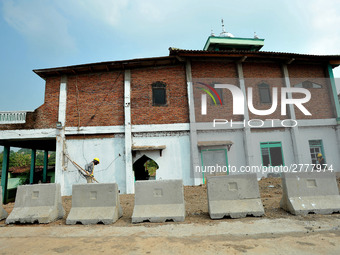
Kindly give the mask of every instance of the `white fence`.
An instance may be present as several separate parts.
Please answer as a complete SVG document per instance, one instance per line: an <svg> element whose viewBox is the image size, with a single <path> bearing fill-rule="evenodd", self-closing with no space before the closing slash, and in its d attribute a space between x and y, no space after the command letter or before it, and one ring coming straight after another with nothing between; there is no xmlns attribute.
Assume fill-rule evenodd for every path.
<svg viewBox="0 0 340 255"><path fill-rule="evenodd" d="M27 111L13 111L11 112L0 112L0 124L21 124L26 122L26 117Z"/></svg>

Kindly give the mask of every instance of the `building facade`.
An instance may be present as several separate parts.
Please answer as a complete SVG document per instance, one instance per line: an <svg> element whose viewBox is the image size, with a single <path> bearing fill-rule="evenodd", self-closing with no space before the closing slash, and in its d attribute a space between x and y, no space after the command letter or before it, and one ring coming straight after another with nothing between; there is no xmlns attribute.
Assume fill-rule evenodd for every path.
<svg viewBox="0 0 340 255"><path fill-rule="evenodd" d="M11 146L32 149L32 159L35 150L56 151L55 181L61 184L63 195L72 195L72 184L86 182L73 163L83 166L97 156L101 163L95 167L95 177L100 182L117 182L121 193L134 193L134 181L139 171L144 171L146 161L152 159L157 163L156 179L183 179L184 185L198 185L204 182L207 167L224 168L228 174L245 171L246 167L283 166L299 170L298 164L316 164L316 154L322 153L328 165L338 172L340 167L340 133L339 129L340 111L332 69L340 64L340 56L321 56L260 51L264 40L256 39L209 37L203 50L185 50L170 48L170 56L97 63L37 70L33 71L46 81L44 104L32 112L2 112L0 120L0 145L5 146L2 176L8 171L8 157ZM302 105L289 103L297 99L306 100ZM304 94L299 89L309 90L310 99ZM6 189L7 178L2 178L2 187ZM266 175L266 171L258 171L258 177ZM242 100L233 93L241 93ZM305 109L311 114L306 114Z"/></svg>

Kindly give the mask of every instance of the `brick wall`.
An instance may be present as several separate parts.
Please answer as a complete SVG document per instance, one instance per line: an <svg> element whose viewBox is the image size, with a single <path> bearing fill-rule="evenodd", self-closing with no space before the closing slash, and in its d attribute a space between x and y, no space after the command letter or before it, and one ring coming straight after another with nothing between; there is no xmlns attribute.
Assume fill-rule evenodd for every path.
<svg viewBox="0 0 340 255"><path fill-rule="evenodd" d="M311 93L311 99L308 103L304 104L305 108L313 115L309 116L306 116L295 106L296 119L322 119L333 118L335 117L334 113L332 109L330 83L327 77L326 71L326 67L321 65L304 65L290 64L288 68L291 86L293 86L307 80L321 85L323 88L307 88ZM293 98L299 98L299 95L294 95Z"/></svg>
<svg viewBox="0 0 340 255"><path fill-rule="evenodd" d="M72 127L83 126L105 126L124 125L124 71L115 71L117 72L95 73L83 75L69 76L67 86L67 98L66 121L66 126Z"/></svg>
<svg viewBox="0 0 340 255"><path fill-rule="evenodd" d="M207 94L197 87L207 88L198 83L203 82L209 85L220 83L231 84L239 87L236 64L221 61L217 62L206 62L192 61L192 73L194 85L194 96L196 119L197 122L210 122L214 119L224 119L236 121L242 120L242 116L233 116L232 111L232 96L230 91L226 89L223 90L223 106L219 105L216 96L217 105L214 105L209 95L207 95L207 115L201 115L201 94ZM334 118L331 101L330 86L324 66L320 65L306 64L292 64L288 66L291 85L292 87L297 84L306 80L322 85L321 89L312 88L308 88L312 97L310 101L304 105L312 114L312 116L306 116L295 106L296 119L317 119ZM249 112L250 119L290 119L288 109L286 115L281 115L281 88L285 86L283 73L281 64L271 63L258 63L246 62L242 64L245 81L246 91L251 87L253 92L253 105L256 110L266 110L271 108L272 103L261 103L258 84L265 83L269 85L272 102L273 102L273 88L276 87L278 92L277 99L277 107L274 113L264 116L260 116ZM293 98L305 97L303 94L294 93ZM208 89L212 94L214 93Z"/></svg>
<svg viewBox="0 0 340 255"><path fill-rule="evenodd" d="M60 82L61 78L59 77L51 77L53 78L48 78L46 79L44 104L38 108L36 110L36 116L34 128L54 128L56 127L56 123L58 120L59 97L60 89Z"/></svg>
<svg viewBox="0 0 340 255"><path fill-rule="evenodd" d="M271 108L272 103L261 103L260 98L259 85L263 83L268 84L270 88L270 96L273 103L273 88L276 87L278 91L277 102L277 108L272 114L263 116L255 115L249 111L249 119L263 119L261 120L269 119L286 119L290 117L286 116L281 116L281 98L280 96L281 88L284 87L284 81L283 76L282 69L280 64L270 63L249 63L247 62L243 64L243 72L245 80L245 84L247 93L248 93L248 88L252 88L253 95L252 98L253 105L256 110L266 110Z"/></svg>
<svg viewBox="0 0 340 255"><path fill-rule="evenodd" d="M195 112L196 122L211 122L215 119L224 119L236 121L243 120L243 116L233 116L232 99L232 95L230 91L226 89L222 89L222 98L223 104L221 105L216 95L211 90L200 83L203 83L214 87L214 84L231 84L239 87L239 83L237 73L236 64L229 62L214 62L192 61L191 65L193 82L193 88L195 108ZM215 105L209 95L207 95L207 115L201 115L201 95L207 93L199 88L204 88L211 92L215 99L217 104Z"/></svg>
<svg viewBox="0 0 340 255"><path fill-rule="evenodd" d="M141 68L131 70L131 117L133 125L154 124L189 123L189 115L185 67L184 65ZM66 126L105 126L124 125L124 70L104 73L96 73L68 76L67 93ZM194 85L194 97L196 118L196 122L210 122L216 118L237 121L242 120L244 116L232 116L232 96L230 90L224 89L222 94L223 100L223 105L214 105L208 95L207 115L201 115L201 96L204 92L197 87L205 87L197 82L200 82L212 85L217 83L232 84L239 87L236 63L220 61L192 61L192 74ZM305 106L313 115L306 116L296 107L296 119L317 119L334 118L331 101L330 86L325 67L321 65L291 64L288 68L291 84L293 86L306 80L320 84L323 88L309 88L312 98ZM27 116L26 124L6 125L0 125L0 130L43 128L55 128L58 116L60 77L46 78L45 103ZM246 88L253 87L253 103L256 110L269 109L272 104L260 104L258 84L263 82L269 84L271 88L277 87L279 91L284 85L283 75L280 64L270 63L258 63L244 62L243 67ZM152 106L152 83L159 81L166 84L166 97L167 104L163 106ZM286 119L290 116L282 116L280 107L281 99L279 93L278 100L278 106L275 112L268 116L258 116L250 113L250 119Z"/></svg>
<svg viewBox="0 0 340 255"><path fill-rule="evenodd" d="M133 125L152 124L189 123L189 116L187 90L185 70L184 64L179 66L173 66L159 67L135 69L131 70L131 119ZM166 84L166 106L153 106L152 95L152 84L158 81L162 82Z"/></svg>

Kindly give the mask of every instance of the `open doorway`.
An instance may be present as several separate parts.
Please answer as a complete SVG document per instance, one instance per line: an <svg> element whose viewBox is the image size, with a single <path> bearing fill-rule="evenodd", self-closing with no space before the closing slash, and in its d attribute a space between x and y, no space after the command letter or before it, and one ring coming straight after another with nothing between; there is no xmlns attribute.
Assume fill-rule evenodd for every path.
<svg viewBox="0 0 340 255"><path fill-rule="evenodd" d="M152 159L148 157L145 155L144 155L136 161L133 165L134 175L135 173L135 179L136 181L141 180L155 180L156 178L156 172L159 167L157 163Z"/></svg>

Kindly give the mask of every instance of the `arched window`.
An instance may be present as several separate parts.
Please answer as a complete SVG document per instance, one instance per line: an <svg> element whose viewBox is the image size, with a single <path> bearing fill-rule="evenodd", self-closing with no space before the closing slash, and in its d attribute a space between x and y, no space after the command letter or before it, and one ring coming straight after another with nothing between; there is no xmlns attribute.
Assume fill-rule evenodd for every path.
<svg viewBox="0 0 340 255"><path fill-rule="evenodd" d="M260 102L263 103L272 103L270 92L270 87L269 85L265 83L262 83L258 85L260 98Z"/></svg>
<svg viewBox="0 0 340 255"><path fill-rule="evenodd" d="M162 106L166 105L166 84L162 82L158 81L152 84L152 98L153 106Z"/></svg>

